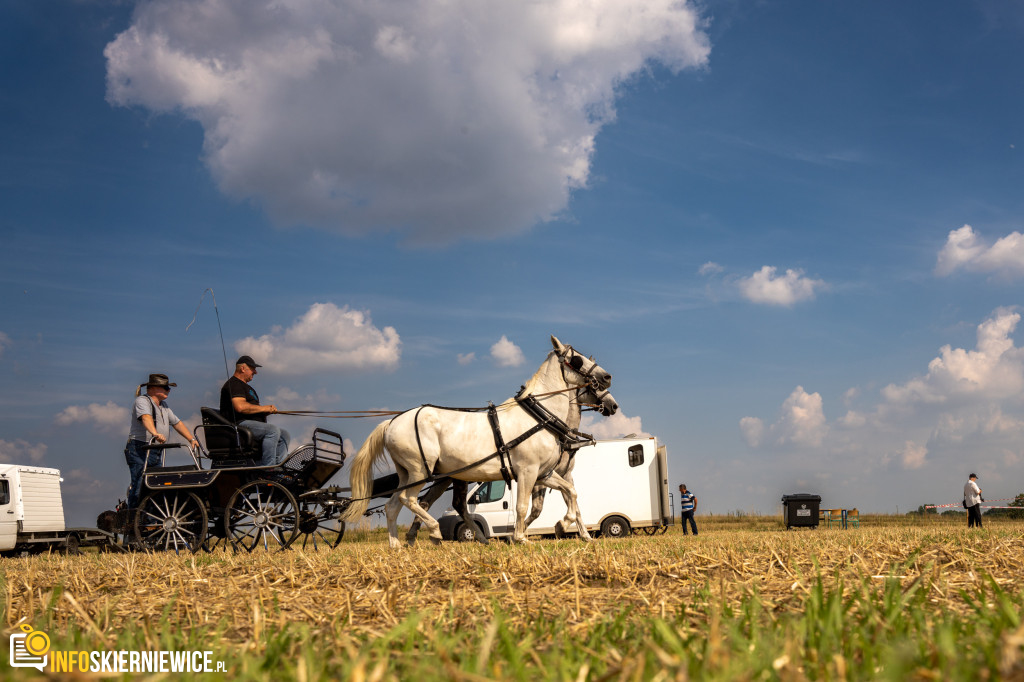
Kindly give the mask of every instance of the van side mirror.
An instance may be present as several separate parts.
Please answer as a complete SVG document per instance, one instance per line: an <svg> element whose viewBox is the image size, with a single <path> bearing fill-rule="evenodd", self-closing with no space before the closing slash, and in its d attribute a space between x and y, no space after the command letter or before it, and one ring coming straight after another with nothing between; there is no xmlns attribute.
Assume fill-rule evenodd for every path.
<svg viewBox="0 0 1024 682"><path fill-rule="evenodd" d="M468 504L472 504L475 505L480 504L480 499L478 494L474 492L474 494L470 496L468 500Z"/></svg>

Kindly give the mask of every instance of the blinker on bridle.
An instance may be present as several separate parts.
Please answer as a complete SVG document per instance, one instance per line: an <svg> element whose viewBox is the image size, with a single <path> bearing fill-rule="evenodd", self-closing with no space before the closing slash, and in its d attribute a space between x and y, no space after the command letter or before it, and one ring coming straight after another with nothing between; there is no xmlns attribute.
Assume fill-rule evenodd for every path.
<svg viewBox="0 0 1024 682"><path fill-rule="evenodd" d="M593 375L593 369L586 371L583 370L584 360L583 356L571 346L566 346L565 352L562 356L563 363L577 373L584 377L592 388L598 389L598 381Z"/></svg>

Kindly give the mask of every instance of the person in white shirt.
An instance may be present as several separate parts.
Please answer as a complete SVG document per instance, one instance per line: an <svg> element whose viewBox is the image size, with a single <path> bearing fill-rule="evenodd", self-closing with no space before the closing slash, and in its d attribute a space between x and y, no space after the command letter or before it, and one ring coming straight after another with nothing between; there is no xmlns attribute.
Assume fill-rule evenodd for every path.
<svg viewBox="0 0 1024 682"><path fill-rule="evenodd" d="M964 503L967 509L969 528L976 526L982 528L982 518L980 505L983 500L981 496L982 491L977 484L977 474L971 473L967 482L964 487Z"/></svg>

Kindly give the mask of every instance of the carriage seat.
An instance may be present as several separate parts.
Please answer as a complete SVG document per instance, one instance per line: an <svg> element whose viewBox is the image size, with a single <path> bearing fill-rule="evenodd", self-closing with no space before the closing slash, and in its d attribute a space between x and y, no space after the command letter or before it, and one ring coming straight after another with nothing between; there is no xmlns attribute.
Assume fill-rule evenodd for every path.
<svg viewBox="0 0 1024 682"><path fill-rule="evenodd" d="M216 409L209 407L201 407L202 425L195 430L203 429L207 450L215 468L242 466L256 466L261 458L261 446L250 430L232 423Z"/></svg>

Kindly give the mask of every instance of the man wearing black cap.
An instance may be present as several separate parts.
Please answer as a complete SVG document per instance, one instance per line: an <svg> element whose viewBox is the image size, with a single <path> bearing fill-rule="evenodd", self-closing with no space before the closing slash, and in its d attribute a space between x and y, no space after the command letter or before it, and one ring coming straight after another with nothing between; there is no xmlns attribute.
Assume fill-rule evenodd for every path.
<svg viewBox="0 0 1024 682"><path fill-rule="evenodd" d="M982 518L980 505L983 500L981 496L982 492L976 482L978 478L975 473L971 473L967 482L964 487L964 503L967 509L969 528L976 526L982 528Z"/></svg>
<svg viewBox="0 0 1024 682"><path fill-rule="evenodd" d="M260 405L258 394L249 384L257 373L259 366L251 356L244 355L237 358L235 374L226 381L221 390L220 403L220 412L228 420L251 431L255 437L261 441L262 449L261 465L266 466L278 464L283 461L287 453L290 436L287 431L267 422L267 415L278 413L275 405Z"/></svg>
<svg viewBox="0 0 1024 682"><path fill-rule="evenodd" d="M144 468L158 466L160 462L160 452L153 450L145 451L139 449L150 444L160 444L166 442L171 426L194 448L198 444L187 425L177 417L166 403L170 388L177 385L169 381L166 374L150 374L148 382L139 386L133 406L129 436L124 453L131 477L127 503L130 509L137 506L141 496L141 478ZM146 387L146 395L141 395L141 388Z"/></svg>

